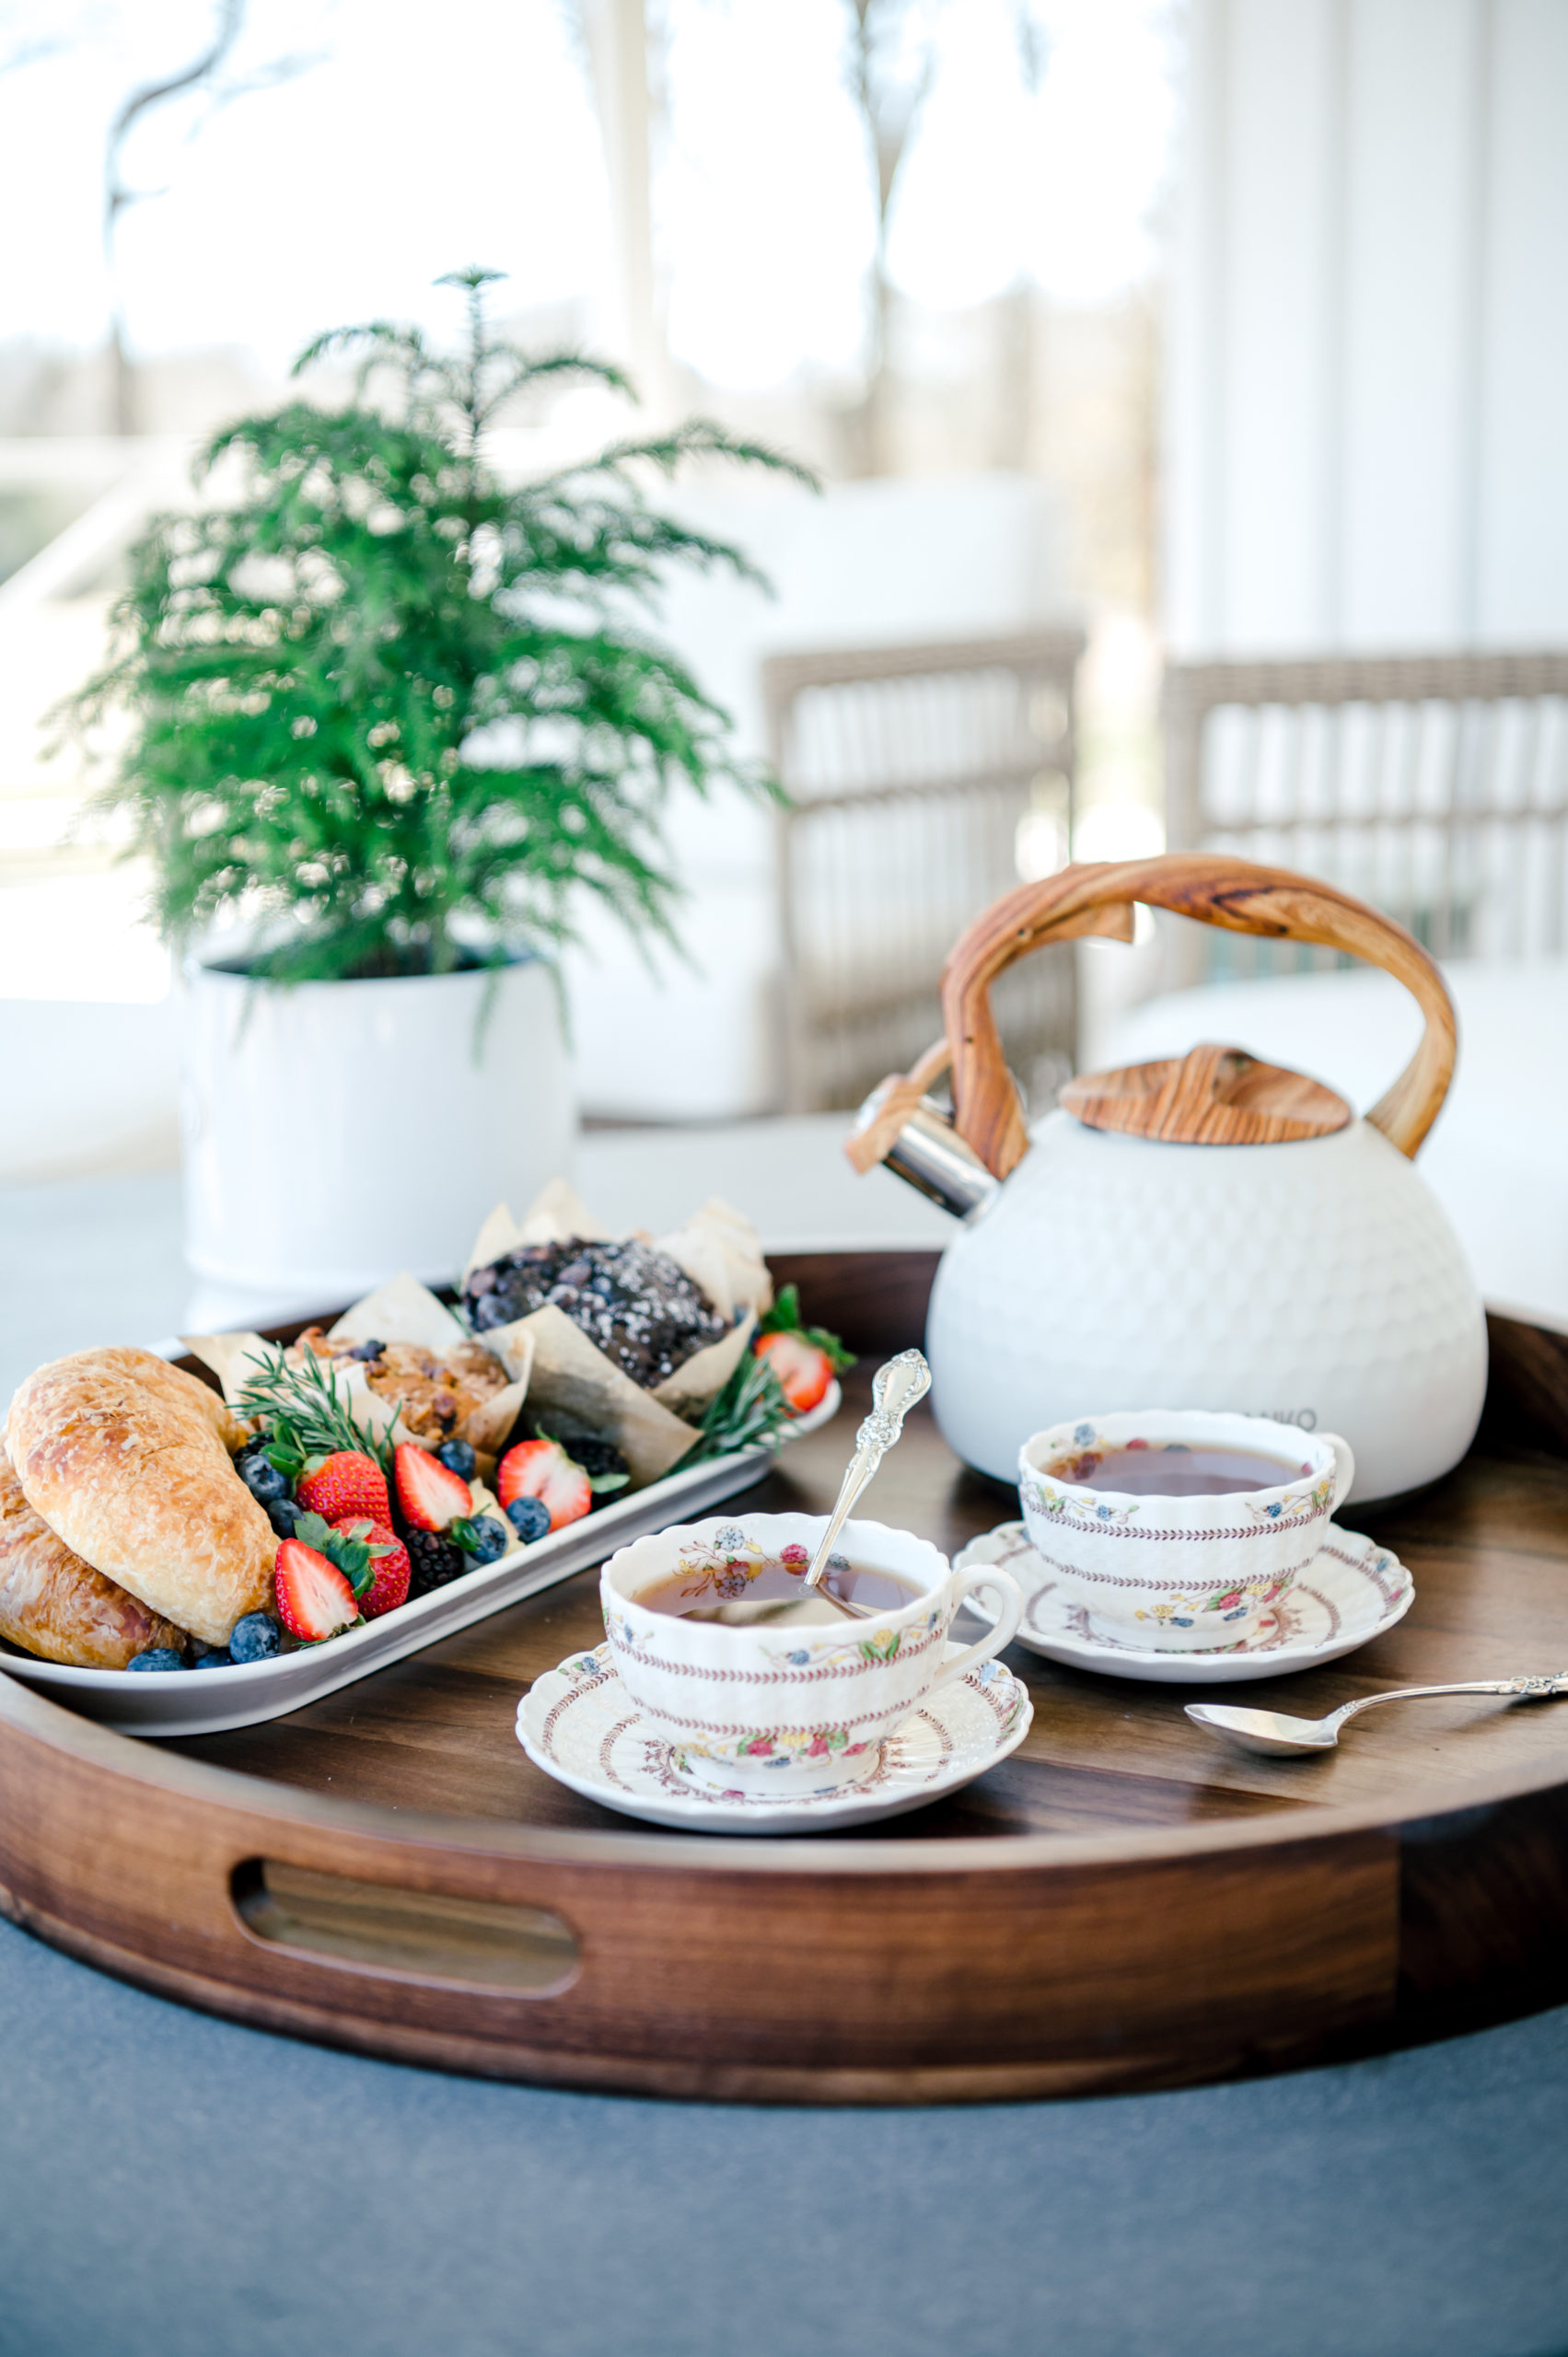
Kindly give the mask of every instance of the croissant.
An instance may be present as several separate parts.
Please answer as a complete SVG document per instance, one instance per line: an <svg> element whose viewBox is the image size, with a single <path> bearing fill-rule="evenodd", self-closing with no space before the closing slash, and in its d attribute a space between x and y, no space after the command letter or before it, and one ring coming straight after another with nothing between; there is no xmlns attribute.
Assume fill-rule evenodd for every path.
<svg viewBox="0 0 1568 2357"><path fill-rule="evenodd" d="M184 1633L76 1556L28 1504L6 1451L0 1445L0 1637L45 1660L77 1666L122 1670L141 1651L166 1647L183 1650Z"/></svg>
<svg viewBox="0 0 1568 2357"><path fill-rule="evenodd" d="M247 1429L210 1387L145 1350L104 1347L76 1353L41 1367L23 1383L11 1403L5 1438L26 1502L76 1556L160 1615L215 1646L226 1645L237 1620L269 1604L277 1539L266 1515L234 1471L230 1453L242 1445Z"/></svg>

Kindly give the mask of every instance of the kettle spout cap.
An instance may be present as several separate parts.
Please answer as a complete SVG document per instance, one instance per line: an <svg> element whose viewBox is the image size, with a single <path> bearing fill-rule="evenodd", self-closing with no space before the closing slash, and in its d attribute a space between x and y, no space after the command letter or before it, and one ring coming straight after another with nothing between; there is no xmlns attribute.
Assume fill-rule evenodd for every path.
<svg viewBox="0 0 1568 2357"><path fill-rule="evenodd" d="M922 1093L921 1065L911 1076L891 1075L863 1103L845 1147L847 1157L862 1174L880 1162L957 1218L965 1218L993 1198L1001 1183L973 1153L933 1098Z"/></svg>

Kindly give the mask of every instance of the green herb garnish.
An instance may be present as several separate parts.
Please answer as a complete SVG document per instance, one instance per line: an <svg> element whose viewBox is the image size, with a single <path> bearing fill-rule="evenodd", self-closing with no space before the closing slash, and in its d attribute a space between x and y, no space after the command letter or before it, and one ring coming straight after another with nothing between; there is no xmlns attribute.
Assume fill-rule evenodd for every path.
<svg viewBox="0 0 1568 2357"><path fill-rule="evenodd" d="M386 1473L392 1458L389 1436L377 1436L356 1421L346 1399L339 1390L331 1365L308 1349L297 1364L291 1364L281 1347L248 1360L261 1371L249 1380L233 1404L236 1414L267 1429L266 1456L278 1469L295 1481L316 1461L341 1451L367 1454Z"/></svg>
<svg viewBox="0 0 1568 2357"><path fill-rule="evenodd" d="M795 1418L777 1377L768 1362L749 1352L709 1403L695 1444L679 1461L681 1468L757 1446L776 1444L783 1431Z"/></svg>

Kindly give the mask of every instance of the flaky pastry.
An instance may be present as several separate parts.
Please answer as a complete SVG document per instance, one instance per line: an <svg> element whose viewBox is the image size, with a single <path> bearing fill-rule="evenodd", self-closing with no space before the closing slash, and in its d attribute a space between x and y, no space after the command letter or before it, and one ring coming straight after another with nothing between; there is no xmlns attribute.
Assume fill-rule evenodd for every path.
<svg viewBox="0 0 1568 2357"><path fill-rule="evenodd" d="M27 1502L6 1451L0 1446L0 1637L45 1660L85 1668L123 1669L139 1652L158 1648L183 1649L184 1633L74 1553Z"/></svg>
<svg viewBox="0 0 1568 2357"><path fill-rule="evenodd" d="M75 1554L158 1613L213 1645L224 1646L239 1617L268 1606L277 1540L266 1515L240 1480L230 1459L247 1432L215 1391L152 1353L133 1348L105 1348L75 1353L34 1371L11 1402L5 1439L26 1500Z"/></svg>

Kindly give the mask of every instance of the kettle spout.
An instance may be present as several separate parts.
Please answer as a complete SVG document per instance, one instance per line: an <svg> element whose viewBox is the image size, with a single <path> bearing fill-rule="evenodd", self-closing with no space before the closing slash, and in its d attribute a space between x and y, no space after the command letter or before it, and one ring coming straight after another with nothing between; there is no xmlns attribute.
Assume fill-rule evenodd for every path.
<svg viewBox="0 0 1568 2357"><path fill-rule="evenodd" d="M965 1218L993 1198L1001 1184L964 1141L941 1109L919 1089L919 1082L894 1075L882 1083L862 1105L844 1151L862 1174L880 1162L957 1218Z"/></svg>

